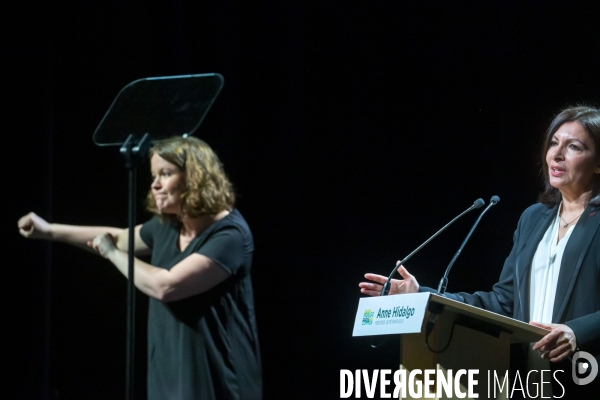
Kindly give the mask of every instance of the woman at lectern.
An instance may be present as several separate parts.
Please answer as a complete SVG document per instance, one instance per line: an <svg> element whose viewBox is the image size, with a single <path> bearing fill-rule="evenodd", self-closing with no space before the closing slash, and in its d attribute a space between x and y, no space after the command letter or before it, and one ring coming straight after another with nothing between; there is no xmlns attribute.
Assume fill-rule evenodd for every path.
<svg viewBox="0 0 600 400"><path fill-rule="evenodd" d="M600 359L600 109L580 106L565 109L556 116L548 128L542 147L542 159L545 188L539 196L539 202L526 209L521 217L514 235L514 246L504 264L499 280L489 292L445 294L447 297L523 321L551 331L532 347L539 352L542 358L551 361L555 366L564 365L570 376L564 378L571 381L569 357L579 350L585 351ZM420 286L416 279L403 266L398 270L403 279L393 280L389 294L411 293L435 290ZM374 274L365 274L367 281L359 284L362 294L378 296L387 277Z"/></svg>
<svg viewBox="0 0 600 400"><path fill-rule="evenodd" d="M135 227L135 255L151 254L151 264L135 258L134 277L136 287L150 297L148 321L148 399L260 399L262 395L261 367L250 273L253 250L253 239L249 227L239 211L234 208L235 194L217 156L205 142L193 137L186 137L157 142L150 150L151 171L153 179L147 198L147 209L155 215L151 220ZM30 212L18 221L19 233L27 238L57 240L94 251L111 261L122 274L127 276L128 229L51 224Z"/></svg>

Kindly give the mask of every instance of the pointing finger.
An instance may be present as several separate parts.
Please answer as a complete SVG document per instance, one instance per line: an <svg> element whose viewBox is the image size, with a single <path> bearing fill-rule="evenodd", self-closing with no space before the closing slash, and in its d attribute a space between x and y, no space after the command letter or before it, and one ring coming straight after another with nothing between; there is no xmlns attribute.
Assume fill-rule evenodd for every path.
<svg viewBox="0 0 600 400"><path fill-rule="evenodd" d="M405 268L405 267L401 265L398 270L398 272L404 279L411 278L412 276Z"/></svg>
<svg viewBox="0 0 600 400"><path fill-rule="evenodd" d="M363 288L361 288L361 293L366 295L373 296L373 297L380 296L380 291L370 290Z"/></svg>
<svg viewBox="0 0 600 400"><path fill-rule="evenodd" d="M368 273L364 275L365 278L372 281L383 284L387 281L387 277L385 277L381 275L369 273Z"/></svg>

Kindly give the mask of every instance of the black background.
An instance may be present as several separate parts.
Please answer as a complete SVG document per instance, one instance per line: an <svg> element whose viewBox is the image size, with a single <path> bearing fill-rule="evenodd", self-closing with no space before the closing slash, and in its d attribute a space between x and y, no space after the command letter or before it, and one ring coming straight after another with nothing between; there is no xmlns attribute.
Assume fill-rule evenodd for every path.
<svg viewBox="0 0 600 400"><path fill-rule="evenodd" d="M52 222L121 226L127 223L127 174L117 148L95 147L91 135L119 90L130 81L145 77L217 72L225 77L225 86L197 133L217 151L239 194L238 205L254 232L256 248L253 275L263 361L265 398L339 398L339 369L398 368L398 345L393 337L379 350L369 349L370 339L352 337L353 320L360 295L357 285L366 271L388 274L396 263L476 199L498 195L502 202L488 213L453 269L448 291L471 291L491 288L512 245L512 234L522 209L535 202L541 186L540 139L551 119L562 107L582 103L600 106L600 64L597 3L530 1L366 1L289 2L85 1L27 1L4 6L2 30L4 129L4 245L4 363L8 368L3 389L8 398L112 399L125 397L125 279L103 259L65 245L23 240L16 232L16 220L32 209ZM455 224L405 265L425 285L434 286L476 217L475 212ZM145 298L139 296L137 394L145 393ZM138 193L142 196L149 184L148 163L141 166ZM139 221L148 218L140 204Z"/></svg>

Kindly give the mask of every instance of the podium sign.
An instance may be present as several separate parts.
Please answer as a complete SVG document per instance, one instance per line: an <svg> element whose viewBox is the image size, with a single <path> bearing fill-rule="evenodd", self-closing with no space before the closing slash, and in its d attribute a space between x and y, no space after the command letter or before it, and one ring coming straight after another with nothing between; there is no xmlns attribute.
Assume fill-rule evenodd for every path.
<svg viewBox="0 0 600 400"><path fill-rule="evenodd" d="M360 298L354 325L353 336L362 336L393 334L420 333L430 295L430 293L415 293L409 294Z"/></svg>

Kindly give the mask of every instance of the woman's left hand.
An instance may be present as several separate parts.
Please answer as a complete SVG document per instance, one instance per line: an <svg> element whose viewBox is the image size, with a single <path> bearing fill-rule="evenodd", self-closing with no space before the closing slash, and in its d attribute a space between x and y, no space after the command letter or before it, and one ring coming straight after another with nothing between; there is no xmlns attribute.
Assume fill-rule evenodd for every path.
<svg viewBox="0 0 600 400"><path fill-rule="evenodd" d="M531 325L546 329L551 331L533 346L532 350L539 350L542 358L548 359L552 362L558 362L573 354L576 349L576 338L574 332L569 326L562 324L547 324L535 322L530 322Z"/></svg>
<svg viewBox="0 0 600 400"><path fill-rule="evenodd" d="M88 241L88 245L100 253L103 257L107 258L110 252L117 249L114 238L110 233L105 233L105 234L97 236L91 241Z"/></svg>

